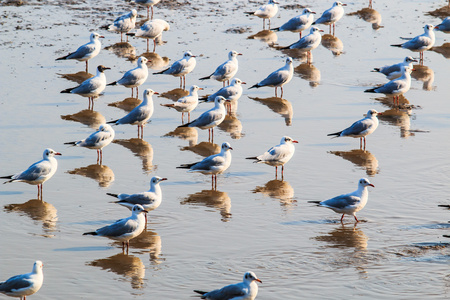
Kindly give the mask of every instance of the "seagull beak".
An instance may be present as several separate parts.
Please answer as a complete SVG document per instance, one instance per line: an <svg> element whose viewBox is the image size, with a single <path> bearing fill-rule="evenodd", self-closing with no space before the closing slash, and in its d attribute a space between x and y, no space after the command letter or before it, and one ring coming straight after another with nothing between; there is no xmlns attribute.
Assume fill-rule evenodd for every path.
<svg viewBox="0 0 450 300"><path fill-rule="evenodd" d="M164 181L169 180L167 178L163 178L159 181Z"/></svg>
<svg viewBox="0 0 450 300"><path fill-rule="evenodd" d="M159 95L159 93L158 92L154 92L154 94Z"/></svg>
<svg viewBox="0 0 450 300"><path fill-rule="evenodd" d="M192 55L190 56L195 58L197 56Z"/></svg>
<svg viewBox="0 0 450 300"><path fill-rule="evenodd" d="M383 115L383 113L377 113L377 115Z"/></svg>
<svg viewBox="0 0 450 300"><path fill-rule="evenodd" d="M236 54L239 56L240 56L244 55L241 53Z"/></svg>
<svg viewBox="0 0 450 300"><path fill-rule="evenodd" d="M437 25L436 27L435 25L435 29L439 29L439 25Z"/></svg>
<svg viewBox="0 0 450 300"><path fill-rule="evenodd" d="M105 36L99 36L99 38L105 38Z"/></svg>
<svg viewBox="0 0 450 300"><path fill-rule="evenodd" d="M348 5L343 3L342 6L346 6Z"/></svg>
<svg viewBox="0 0 450 300"><path fill-rule="evenodd" d="M373 184L369 184L368 186L375 187Z"/></svg>
<svg viewBox="0 0 450 300"><path fill-rule="evenodd" d="M324 32L324 30L320 29L319 28L319 32Z"/></svg>
<svg viewBox="0 0 450 300"><path fill-rule="evenodd" d="M199 90L204 90L204 88L199 88Z"/></svg>
<svg viewBox="0 0 450 300"><path fill-rule="evenodd" d="M311 14L316 14L316 12L311 12Z"/></svg>
<svg viewBox="0 0 450 300"><path fill-rule="evenodd" d="M108 67L104 67L103 70L110 70L112 69Z"/></svg>
<svg viewBox="0 0 450 300"><path fill-rule="evenodd" d="M148 213L150 211L144 210L141 212Z"/></svg>
<svg viewBox="0 0 450 300"><path fill-rule="evenodd" d="M57 152L53 155L60 155L61 157L62 154L58 152Z"/></svg>
<svg viewBox="0 0 450 300"><path fill-rule="evenodd" d="M298 141L294 140L293 139L292 143L298 143Z"/></svg>
<svg viewBox="0 0 450 300"><path fill-rule="evenodd" d="M241 82L241 84L248 84L245 82Z"/></svg>
<svg viewBox="0 0 450 300"><path fill-rule="evenodd" d="M257 278L256 278L255 280L261 283L263 282L259 279Z"/></svg>
<svg viewBox="0 0 450 300"><path fill-rule="evenodd" d="M231 148L230 146L229 150L233 150L232 146Z"/></svg>

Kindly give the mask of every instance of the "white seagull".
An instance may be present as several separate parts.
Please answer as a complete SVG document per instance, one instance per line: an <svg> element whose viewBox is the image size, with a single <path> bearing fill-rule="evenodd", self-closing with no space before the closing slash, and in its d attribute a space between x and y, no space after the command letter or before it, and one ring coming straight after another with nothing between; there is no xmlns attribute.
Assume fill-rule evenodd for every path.
<svg viewBox="0 0 450 300"><path fill-rule="evenodd" d="M161 106L163 106L173 108L179 112L182 112L182 121L183 123L184 113L188 113L188 122L190 122L190 112L194 110L197 106L199 101L198 96L198 90L203 90L203 88L201 88L195 85L193 85L190 89L189 95L179 98L177 102L170 104L161 104Z"/></svg>
<svg viewBox="0 0 450 300"><path fill-rule="evenodd" d="M221 174L230 166L232 158L230 150L233 150L229 143L226 142L222 144L220 153L207 157L199 162L188 164L183 164L176 168L189 169L189 172L199 172L206 175L211 173L212 177L212 183L214 187L217 187L217 174Z"/></svg>
<svg viewBox="0 0 450 300"><path fill-rule="evenodd" d="M135 34L131 33L127 33L127 35L129 35L141 38L147 39L147 53L149 50L149 39L153 39L154 45L153 52L155 52L156 46L156 39L161 37L163 31L167 31L170 30L170 25L165 21L161 19L156 19L154 20L148 21L143 24L137 31Z"/></svg>
<svg viewBox="0 0 450 300"><path fill-rule="evenodd" d="M88 108L93 110L94 104L94 98L98 97L102 93L106 87L106 77L104 73L105 70L110 70L111 68L102 65L98 65L96 76L90 78L82 82L79 86L61 91L61 93L68 93L77 94L84 97L88 97L89 101Z"/></svg>
<svg viewBox="0 0 450 300"><path fill-rule="evenodd" d="M200 299L213 300L254 300L258 293L258 286L256 282L263 282L259 279L258 279L254 272L249 271L244 274L243 281L239 283L226 286L220 289L214 290L210 292L207 292L196 290L193 291L202 295Z"/></svg>
<svg viewBox="0 0 450 300"><path fill-rule="evenodd" d="M82 235L94 235L108 237L108 238L122 242L122 251L124 251L126 246L126 251L128 254L129 246L129 240L130 240L140 235L145 228L146 221L143 215L147 212L141 205L137 204L132 207L132 215L127 218L121 219L110 225L100 228L93 232L87 232Z"/></svg>
<svg viewBox="0 0 450 300"><path fill-rule="evenodd" d="M439 25L436 25L434 29L438 31L443 31L441 32L449 33L450 31L450 17L446 17Z"/></svg>
<svg viewBox="0 0 450 300"><path fill-rule="evenodd" d="M353 215L356 221L359 222L356 216L356 212L357 212L364 208L367 203L368 199L368 186L374 187L367 178L361 178L358 183L358 189L351 193L341 195L327 200L321 201L309 201L307 202L319 204L319 206L325 207L331 209L337 213L342 214L340 221L342 222L345 214Z"/></svg>
<svg viewBox="0 0 450 300"><path fill-rule="evenodd" d="M265 19L268 19L269 25L269 31L270 29L270 19L274 17L278 12L278 6L279 2L274 0L269 0L267 4L263 5L260 7L254 12L245 12L245 14L252 15L254 15L258 17L263 19L263 29L265 29Z"/></svg>
<svg viewBox="0 0 450 300"><path fill-rule="evenodd" d="M394 106L397 99L397 107L399 104L399 96L405 93L410 90L411 84L411 73L413 69L408 66L402 66L402 75L399 77L390 81L382 86L368 89L363 92L374 93L381 93L387 95L393 95Z"/></svg>
<svg viewBox="0 0 450 300"><path fill-rule="evenodd" d="M147 212L154 210L159 207L162 201L162 191L160 186L160 182L167 180L167 178L162 178L158 176L154 176L150 181L150 188L148 191L134 194L123 194L125 193L118 194L108 193L106 194L117 198L120 200L115 202L130 209L130 210L137 204L141 205ZM148 216L145 216L146 221Z"/></svg>
<svg viewBox="0 0 450 300"><path fill-rule="evenodd" d="M90 42L81 46L74 52L70 53L67 55L56 59L56 60L60 60L75 59L79 61L85 61L86 63L86 72L88 72L88 60L98 55L101 49L101 43L99 39L100 38L104 38L104 36L102 36L95 32L93 32L90 36Z"/></svg>
<svg viewBox="0 0 450 300"><path fill-rule="evenodd" d="M43 275L43 262L38 260L34 263L33 267L32 272L26 274L18 275L12 277L7 280L0 283L0 292L8 296L13 297L20 297L21 300L26 300L26 296L29 296L37 292L41 287L43 283L44 276Z"/></svg>
<svg viewBox="0 0 450 300"><path fill-rule="evenodd" d="M153 17L154 11L153 6L159 3L162 0L134 0L135 3L142 5L147 7L147 19L150 19L149 13L149 9L151 6L151 11L152 11L151 15L151 19L153 19Z"/></svg>
<svg viewBox="0 0 450 300"><path fill-rule="evenodd" d="M97 149L97 163L102 164L102 149L108 145L112 142L115 136L115 132L113 128L108 124L102 124L97 131L93 133L88 137L86 139L74 142L68 142L63 144L88 148L89 149Z"/></svg>
<svg viewBox="0 0 450 300"><path fill-rule="evenodd" d="M331 25L333 25L333 36L335 33L335 23L341 19L344 15L344 10L343 6L347 6L340 1L336 1L331 8L323 12L323 13L320 18L318 18L314 23L313 21L313 25L317 24L321 24L328 25L330 26L329 30L331 35Z"/></svg>
<svg viewBox="0 0 450 300"><path fill-rule="evenodd" d="M304 8L301 14L292 18L287 22L281 26L277 28L274 28L273 31L286 31L297 32L299 33L299 37L302 38L302 31L306 30L307 29L312 25L314 17L315 12L311 11L312 10L308 8Z"/></svg>
<svg viewBox="0 0 450 300"><path fill-rule="evenodd" d="M47 148L43 153L43 159L33 164L26 170L20 173L13 175L8 176L0 177L0 179L11 179L3 183L18 182L24 182L33 185L37 185L38 189L38 199L42 199L42 187L43 183L50 179L55 173L58 165L55 155L60 155L62 154L53 150L54 149Z"/></svg>
<svg viewBox="0 0 450 300"><path fill-rule="evenodd" d="M137 15L137 11L133 8L130 12L119 17L108 27L108 31L119 32L120 32L121 36L121 41L122 43L123 33L126 33L135 28L136 19ZM127 37L127 43L128 41L128 35Z"/></svg>
<svg viewBox="0 0 450 300"><path fill-rule="evenodd" d="M314 26L310 28L310 33L302 38L296 42L286 47L281 48L282 50L285 49L296 49L301 51L302 52L307 52L307 63L311 63L311 51L315 49L320 45L322 39L322 35L319 33L324 31L320 29L319 28Z"/></svg>
<svg viewBox="0 0 450 300"><path fill-rule="evenodd" d="M363 150L366 146L366 141L365 137L370 134L374 132L378 127L379 123L377 116L382 114L371 108L367 113L366 117L353 123L350 127L338 132L329 134L326 136L343 137L347 137L360 138L360 148L362 148L362 141L364 141L364 145Z"/></svg>
<svg viewBox="0 0 450 300"><path fill-rule="evenodd" d="M435 42L435 34L433 30L434 26L430 24L428 24L424 26L424 33L421 35L417 36L410 40L404 43L391 45L391 46L404 48L410 50L414 52L420 52L420 59L421 65L423 62L423 52L430 49L434 46Z"/></svg>
<svg viewBox="0 0 450 300"><path fill-rule="evenodd" d="M246 82L244 82L238 78L234 78L233 80L232 78L231 84L218 90L218 91L206 97L206 96L201 98L201 100L206 100L206 102L210 102L214 101L217 96L222 96L227 100L230 102L227 106L229 110L230 114L231 112L231 105L237 101L242 95L243 91L242 84L246 84Z"/></svg>
<svg viewBox="0 0 450 300"><path fill-rule="evenodd" d="M153 73L154 74L162 74L171 75L175 77L180 77L180 88L185 88L186 80L186 75L193 71L196 65L196 60L194 55L189 51L188 51L186 52L185 52L182 59L178 60L171 65L172 66L168 68L159 72ZM184 78L184 82L183 84L183 80Z"/></svg>
<svg viewBox="0 0 450 300"><path fill-rule="evenodd" d="M111 83L107 84L108 86L115 85L119 84L131 89L131 97L133 97L133 88L136 88L136 97L138 97L138 87L144 83L147 79L148 75L148 69L147 65L148 59L144 57L139 57L138 62L137 61L138 66L135 68L128 71L123 75L121 79L118 80Z"/></svg>
<svg viewBox="0 0 450 300"><path fill-rule="evenodd" d="M196 119L186 124L177 127L197 127L201 129L208 129L209 136L209 140L213 141L214 132L213 129L216 126L221 124L225 118L226 114L226 110L224 104L227 100L221 96L217 96L215 99L215 107L203 113Z"/></svg>
<svg viewBox="0 0 450 300"><path fill-rule="evenodd" d="M292 80L294 70L293 65L293 60L291 57L287 57L285 66L275 71L268 75L265 79L258 83L250 87L249 89L254 88L258 88L267 86L271 87L275 87L275 97L277 97L277 88L280 87L281 89L281 99L283 96L283 86Z"/></svg>
<svg viewBox="0 0 450 300"><path fill-rule="evenodd" d="M223 83L224 88L225 86L225 81L229 81L230 79L234 77L238 70L238 63L237 56L242 55L242 54L237 52L233 50L228 53L228 60L223 63L217 67L215 71L210 75L205 77L200 78L199 80L213 79Z"/></svg>
<svg viewBox="0 0 450 300"><path fill-rule="evenodd" d="M299 142L288 136L284 136L281 140L279 145L277 145L271 148L263 154L255 157L249 157L245 159L250 159L255 160L254 163L264 163L271 166L275 166L276 174L277 178L277 170L278 166L282 166L281 173L283 179L284 175L284 165L293 157L295 150L294 144Z"/></svg>
<svg viewBox="0 0 450 300"><path fill-rule="evenodd" d="M113 123L117 125L125 124L138 125L138 138L143 138L143 133L144 127L147 122L153 114L154 108L152 96L154 94L160 94L150 89L146 89L143 94L143 100L141 104L136 107L125 116L120 119L112 121L106 122L110 124ZM139 134L141 130L141 136Z"/></svg>
<svg viewBox="0 0 450 300"><path fill-rule="evenodd" d="M412 62L418 62L417 60L412 58L411 56L406 56L403 62L392 65L386 66L379 68L374 68L372 72L378 72L383 74L390 80L396 79L402 75L402 66L409 66L413 70L413 66Z"/></svg>

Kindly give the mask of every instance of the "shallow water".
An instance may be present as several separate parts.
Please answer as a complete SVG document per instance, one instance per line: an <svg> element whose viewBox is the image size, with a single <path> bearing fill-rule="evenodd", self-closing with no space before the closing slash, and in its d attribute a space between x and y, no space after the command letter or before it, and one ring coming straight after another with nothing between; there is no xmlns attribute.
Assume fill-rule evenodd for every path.
<svg viewBox="0 0 450 300"><path fill-rule="evenodd" d="M44 202L36 201L36 187L20 183L4 185L0 187L1 279L29 271L34 260L44 261L45 286L30 299L145 299L193 299L193 289L212 289L241 280L244 271L253 270L262 281L257 299L334 299L338 298L395 299L440 299L449 297L449 240L441 236L448 233L450 212L438 204L448 204L450 111L447 56L439 50L426 52L424 66L413 76L412 89L405 95L412 108L396 110L391 107L391 99L363 93L364 89L386 82L385 77L369 71L374 67L395 63L413 52L388 46L422 33L424 24L439 24L441 19L425 14L445 5L446 1L374 1L374 8L381 14L383 27L377 30L356 15L346 16L338 23L335 38L329 37L325 46L313 51L313 66L305 66L304 56L295 60L296 76L284 89L283 100L274 98L273 88L245 90L235 115L228 117L225 124L215 131L215 146L207 143L207 131L175 129L181 122L179 113L161 106L179 97L178 78L152 74L138 92L141 99L144 88L151 88L167 97L154 97L155 112L140 141L133 126L116 126L116 141L104 149L103 167L96 165L95 151L63 146L66 142L84 138L102 123L122 116L131 107L130 90L123 87L107 87L105 95L96 100L94 111L87 111L87 99L59 92L78 83L83 77L62 75L84 71L84 62L54 60L88 41L89 31L97 30L106 37L102 42L105 49L88 64L90 73L100 63L113 69L106 73L108 82L116 80L136 63L135 57L146 51L145 40L130 39L130 45L113 46L120 41L120 35L97 29L134 5L115 0L111 2L85 1L79 2L31 1L22 6L2 6L2 30L0 34L2 87L0 127L3 133L0 170L5 175L21 170L40 158L46 146L63 153L56 175L44 185ZM203 2L179 5L164 1L155 8L155 17L168 20L172 30L163 34L164 45L158 45L151 66L159 70L188 50L197 55L197 67L187 78L187 85L198 84L209 94L221 87L221 83L196 80L211 73L232 49L242 52L238 77L248 83L247 88L284 64L285 54L268 44L288 45L297 40L298 34L286 32L255 35L262 29L262 20L241 13L258 8L259 3ZM162 184L163 204L149 215L148 230L132 241L129 256L121 254L120 244L104 238L87 237L82 234L129 215L129 211L113 203L106 193L128 193L145 191L153 175L170 178ZM367 176L376 187L370 189L369 205L357 215L362 221L355 226L352 218L347 216L342 226L336 213L307 203L308 200L323 200L355 189L357 180ZM218 191L211 191L210 177L177 169L177 165L196 161L218 150L220 144L226 141L234 148L232 165L218 180ZM273 167L253 164L243 158L260 154L277 143L284 134L299 140L294 158L286 165L285 181L275 180ZM363 116L371 108L385 113L376 132L367 138L367 152L359 151L357 139L329 139L325 134L342 129ZM272 22L273 28L302 10L292 1L282 3L279 15ZM318 15L330 6L329 1L305 1ZM367 3L348 3L346 13L362 10ZM450 37L437 31L436 46L444 45ZM208 109L211 104L201 104L192 116ZM139 7L139 19L145 18L145 10Z"/></svg>

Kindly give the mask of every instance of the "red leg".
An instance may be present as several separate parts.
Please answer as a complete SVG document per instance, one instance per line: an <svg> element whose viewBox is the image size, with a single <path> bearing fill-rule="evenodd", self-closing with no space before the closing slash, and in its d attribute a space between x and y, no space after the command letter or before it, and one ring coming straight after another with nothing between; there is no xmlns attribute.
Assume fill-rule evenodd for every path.
<svg viewBox="0 0 450 300"><path fill-rule="evenodd" d="M281 98L283 98L283 87L282 86L280 87L281 91Z"/></svg>
<svg viewBox="0 0 450 300"><path fill-rule="evenodd" d="M357 222L359 222L359 221L356 216L355 214L354 217Z"/></svg>
<svg viewBox="0 0 450 300"><path fill-rule="evenodd" d="M86 59L86 73L88 73L88 61Z"/></svg>
<svg viewBox="0 0 450 300"><path fill-rule="evenodd" d="M340 220L341 224L343 221L343 219L345 214L343 214Z"/></svg>
<svg viewBox="0 0 450 300"><path fill-rule="evenodd" d="M152 11L151 16L152 21L153 19L153 15L154 13L153 6L151 6L151 13Z"/></svg>
<svg viewBox="0 0 450 300"><path fill-rule="evenodd" d="M153 53L155 53L156 47L156 39L153 40L154 44Z"/></svg>
<svg viewBox="0 0 450 300"><path fill-rule="evenodd" d="M277 179L277 168L279 167L275 166L275 179Z"/></svg>

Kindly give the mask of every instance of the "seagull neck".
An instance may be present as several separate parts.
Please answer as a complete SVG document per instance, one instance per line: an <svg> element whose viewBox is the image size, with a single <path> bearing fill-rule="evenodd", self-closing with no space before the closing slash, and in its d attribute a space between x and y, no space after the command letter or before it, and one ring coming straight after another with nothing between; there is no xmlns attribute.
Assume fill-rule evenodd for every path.
<svg viewBox="0 0 450 300"><path fill-rule="evenodd" d="M157 195L161 195L162 191L160 186L158 182L157 184L152 185L149 191L147 192L151 192L156 194Z"/></svg>

